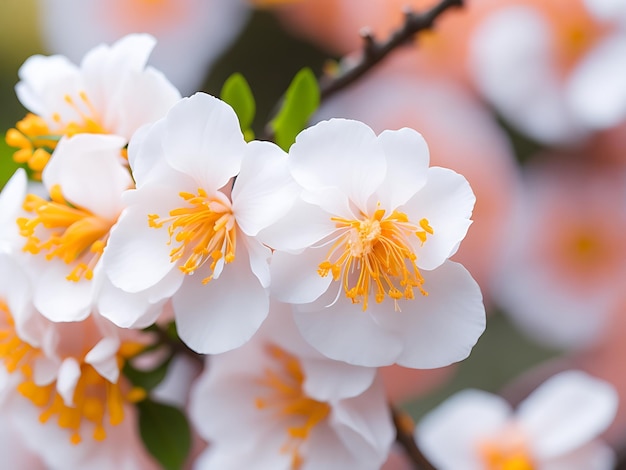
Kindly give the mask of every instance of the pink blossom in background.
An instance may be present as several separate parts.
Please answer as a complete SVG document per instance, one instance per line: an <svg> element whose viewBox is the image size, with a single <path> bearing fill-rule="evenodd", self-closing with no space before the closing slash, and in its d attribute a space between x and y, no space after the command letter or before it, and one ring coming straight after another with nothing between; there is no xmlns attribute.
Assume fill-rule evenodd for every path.
<svg viewBox="0 0 626 470"><path fill-rule="evenodd" d="M51 52L63 54L75 61L79 60L87 50L103 42L110 43L130 33L142 32L149 33L156 37L159 42L150 62L165 73L168 77L185 95L198 91L212 63L218 58L237 36L248 18L248 8L244 0L84 0L77 2L71 0L41 0L40 20L45 43Z"/></svg>
<svg viewBox="0 0 626 470"><path fill-rule="evenodd" d="M596 1L570 0L511 0L502 2L487 15L472 35L470 60L477 87L483 95L507 121L532 138L548 144L562 144L583 139L595 130L610 128L626 118L626 83L621 78L625 73L623 57L626 52L626 25L617 15L611 16L596 7Z"/></svg>
<svg viewBox="0 0 626 470"><path fill-rule="evenodd" d="M622 299L611 312L610 321L606 329L606 334L602 337L602 341L587 350L573 356L573 360L577 366L582 368L597 377L610 382L616 389L620 397L620 403L615 421L607 433L607 439L618 448L622 448L626 443L624 436L626 429L626 376L624 372L624 358L626 354L626 342L624 338L626 327L626 299Z"/></svg>
<svg viewBox="0 0 626 470"><path fill-rule="evenodd" d="M583 348L601 340L610 324L609 319L617 304L623 297L623 281L626 271L626 176L622 167L588 161L586 155L568 154L563 155L543 154L525 168L523 194L507 239L493 291L497 302L512 319L533 339L554 347L571 348Z"/></svg>
<svg viewBox="0 0 626 470"><path fill-rule="evenodd" d="M427 458L440 470L530 469L607 470L614 468L615 456L611 448L598 439L614 419L618 401L617 393L610 384L580 371L569 370L550 377L521 402L515 411L503 398L480 390L466 389L452 396L430 412L421 420L416 429L416 440Z"/></svg>
<svg viewBox="0 0 626 470"><path fill-rule="evenodd" d="M284 26L294 34L308 39L333 53L343 55L357 51L362 47L363 41L358 32L365 30L370 31L377 40L385 40L392 32L400 27L404 20L403 8L409 8L415 12L423 12L437 4L436 0L375 0L364 2L357 0L302 0L276 9ZM474 29L493 6L499 4L501 0L465 0L463 8L451 9L437 19L433 30L420 32L414 40L415 44L410 53L412 66L421 77L427 76L454 80L468 89L472 89L472 81L467 62L469 39Z"/></svg>

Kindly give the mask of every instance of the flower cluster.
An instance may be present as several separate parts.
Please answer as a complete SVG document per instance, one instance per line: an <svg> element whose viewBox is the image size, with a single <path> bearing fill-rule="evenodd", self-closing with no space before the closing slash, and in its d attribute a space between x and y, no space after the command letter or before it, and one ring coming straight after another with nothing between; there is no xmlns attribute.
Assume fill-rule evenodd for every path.
<svg viewBox="0 0 626 470"><path fill-rule="evenodd" d="M200 468L240 468L254 461L273 468L379 468L386 460L395 434L377 367L395 364L412 368L437 368L465 359L486 326L480 288L463 266L449 260L469 230L475 197L466 179L451 170L429 166L429 150L423 136L408 128L376 134L362 122L340 119L324 121L301 132L288 153L269 141L245 141L237 114L227 103L202 92L182 99L161 73L145 64L154 39L146 35L130 35L112 45L93 48L78 68L60 56L30 58L21 69L17 94L31 113L6 135L8 143L18 148L14 159L26 163L39 183L27 184L24 170L19 170L2 193L2 216L8 226L2 240L3 291L0 296L4 324L1 354L7 371L6 401L35 409L49 434L66 434L67 444L55 450L45 446L36 456L52 468L61 468L68 462L110 445L112 427L132 428L132 404L149 399L149 390L136 385L123 374L160 347L155 334L173 319L179 338L194 352L209 355L210 364L192 388L190 417L201 436L213 443L198 461ZM242 449L238 431L262 422L248 448ZM128 449L128 468L140 468L142 454Z"/></svg>
<svg viewBox="0 0 626 470"><path fill-rule="evenodd" d="M27 114L10 116L0 175L0 255L0 453L8 467L18 469L259 469L314 470L435 468L445 470L620 469L626 447L623 367L626 257L625 82L621 79L626 45L626 0L441 0L427 10L424 0L158 0L88 0L72 6L68 0L40 0L40 33L51 55L22 58L15 93ZM277 19L275 33L297 36L345 57L317 72L301 68L285 91L277 88L275 61L255 57L265 47L281 63L310 47L266 36L268 15ZM246 46L225 57L237 72L222 82L221 67L208 69L250 18L250 27L239 38ZM284 92L272 109L266 98Z"/></svg>

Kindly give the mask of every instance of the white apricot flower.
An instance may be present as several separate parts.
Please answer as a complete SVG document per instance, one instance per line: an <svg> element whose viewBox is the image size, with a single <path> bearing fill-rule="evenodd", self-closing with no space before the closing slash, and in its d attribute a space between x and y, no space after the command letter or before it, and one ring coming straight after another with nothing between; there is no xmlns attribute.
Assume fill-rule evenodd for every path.
<svg viewBox="0 0 626 470"><path fill-rule="evenodd" d="M80 133L114 134L123 137L126 143L137 129L162 117L173 104L180 99L180 94L167 80L162 73L146 64L149 55L156 42L154 38L145 34L135 34L124 37L111 46L99 45L86 54L79 66L74 65L66 57L59 55L47 56L35 55L26 60L19 71L20 82L16 86L16 92L21 104L29 110L29 114L12 129L7 132L6 140L9 145L20 148L14 155L15 161L26 162L37 172L41 172L47 163L51 154L61 136L70 136Z"/></svg>
<svg viewBox="0 0 626 470"><path fill-rule="evenodd" d="M121 197L123 192L132 186L133 182L127 167L120 162L120 152L126 143L122 136L108 135L80 134L73 137L62 139L42 176L44 186L50 195L50 200L34 194L28 194L23 202L24 216L17 219L21 234L25 239L23 250L34 255L25 261L34 266L35 291L34 298L35 305L42 314L53 321L74 321L84 319L90 312L96 300L99 283L93 280L111 229L123 208Z"/></svg>
<svg viewBox="0 0 626 470"><path fill-rule="evenodd" d="M626 53L626 25L619 1L605 0L572 0L567 2L523 0L515 2L500 2L477 28L471 43L470 62L477 86L486 99L513 125L536 140L553 145L579 140L594 131L610 128L626 118L626 83L619 78L626 72L622 58Z"/></svg>
<svg viewBox="0 0 626 470"><path fill-rule="evenodd" d="M413 368L441 367L465 358L485 328L485 312L479 287L464 267L447 259L455 253L468 229L475 198L465 178L448 169L429 166L429 151L421 134L407 128L375 134L369 127L358 121L334 119L321 122L301 133L290 150L289 163L292 175L302 188L301 196L287 215L276 224L259 234L260 238L276 250L271 261L272 293L280 301L293 303L296 323L305 339L326 356L358 365L382 366L394 363Z"/></svg>
<svg viewBox="0 0 626 470"><path fill-rule="evenodd" d="M103 261L104 268L113 285L131 294L154 292L153 299L172 297L179 336L191 348L200 353L218 353L240 346L253 335L267 315L269 302L269 249L254 237L287 211L296 195L296 187L289 175L286 164L287 155L274 144L267 142L245 142L236 114L227 104L207 94L199 93L181 101L170 110L166 117L138 134L129 145L129 160L137 188L124 195L127 207L112 231ZM113 321L120 325L128 319L107 315Z"/></svg>
<svg viewBox="0 0 626 470"><path fill-rule="evenodd" d="M147 457L139 444L132 405L146 396L144 389L134 387L121 376L120 370L124 363L146 347L149 339L134 330L121 330L95 313L83 321L54 323L42 316L32 305L32 289L29 277L17 260L9 254L0 254L0 364L2 368L0 403L3 418L10 419L16 432L22 435L25 446L42 458L50 469L80 468L81 464L89 463L89 468L109 468L116 467L132 469L151 468L144 466Z"/></svg>
<svg viewBox="0 0 626 470"><path fill-rule="evenodd" d="M306 343L299 334L287 306L272 302L272 309L267 320L257 334L241 348L211 357L209 365L192 388L189 415L200 435L211 444L195 463L196 470L259 469L298 470L359 468L363 470L380 468L390 452L394 431L383 387L375 369L358 367L325 358Z"/></svg>
<svg viewBox="0 0 626 470"><path fill-rule="evenodd" d="M416 428L416 439L419 447L436 468L443 470L471 470L522 469L553 470L610 470L614 468L614 452L597 438L612 422L617 411L617 393L611 384L592 377L581 371L566 371L553 376L528 396L513 413L509 404L501 397L477 390L465 390L455 395L425 416Z"/></svg>

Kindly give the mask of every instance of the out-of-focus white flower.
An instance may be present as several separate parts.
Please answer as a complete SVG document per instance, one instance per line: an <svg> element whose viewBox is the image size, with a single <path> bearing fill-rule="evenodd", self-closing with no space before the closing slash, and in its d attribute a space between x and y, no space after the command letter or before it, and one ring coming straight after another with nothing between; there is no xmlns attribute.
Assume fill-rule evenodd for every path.
<svg viewBox="0 0 626 470"><path fill-rule="evenodd" d="M145 391L133 387L120 376L120 368L126 360L142 350L147 340L128 330L120 330L104 319L94 314L81 322L53 323L38 313L32 303L32 289L28 277L16 260L6 254L0 254L0 362L3 368L0 404L3 418L9 419L15 431L22 435L24 445L46 462L46 469L76 468L82 464L89 463L89 468L110 468L119 464L124 468L149 468L142 465L148 461L134 429L134 418L129 419L128 414L132 412L131 404L145 397Z"/></svg>
<svg viewBox="0 0 626 470"><path fill-rule="evenodd" d="M4 466L13 470L48 470L43 461L35 452L28 449L27 443L21 433L16 432L16 425L13 418L18 418L8 413L3 412L0 416L0 454L2 457ZM10 375L2 368L0 368L0 395L6 387L7 382L10 381Z"/></svg>
<svg viewBox="0 0 626 470"><path fill-rule="evenodd" d="M326 469L379 469L387 457L395 436L383 389L375 369L357 367L325 358L306 343L298 333L288 307L272 303L272 311L260 331L245 346L210 358L210 364L191 390L190 416L200 435L211 443L208 449L196 462L197 470L247 468L252 469L301 470Z"/></svg>
<svg viewBox="0 0 626 470"><path fill-rule="evenodd" d="M39 172L43 170L59 138L80 133L97 133L112 134L124 137L126 144L138 127L161 118L180 97L179 93L160 72L146 64L149 55L155 44L155 39L147 34L139 35L135 34L123 38L111 46L99 45L87 53L79 66L74 65L65 56L57 55L47 57L36 55L28 58L19 71L20 82L15 86L19 100L31 113L7 133L7 143L19 148L14 157L17 161L27 162L32 169Z"/></svg>
<svg viewBox="0 0 626 470"><path fill-rule="evenodd" d="M623 299L623 280L626 275L626 194L626 178L620 166L583 163L578 155L566 154L562 155L545 155L543 160L526 166L519 203L513 210L513 223L506 237L507 242L499 258L499 265L492 288L494 300L531 339L552 347L581 349L597 343L609 324L608 320Z"/></svg>
<svg viewBox="0 0 626 470"><path fill-rule="evenodd" d="M472 43L471 63L478 87L485 96L507 120L534 139L549 143L560 143L579 140L591 131L608 128L617 124L626 117L626 83L619 78L626 73L623 58L626 54L626 24L620 24L619 16L607 18L606 9L616 7L607 3L603 6L591 1L575 0L565 2L554 0L544 1L525 0L513 2L504 2L477 29Z"/></svg>
<svg viewBox="0 0 626 470"><path fill-rule="evenodd" d="M420 134L408 128L384 132L378 136L362 122L338 119L322 122L302 132L290 150L289 163L292 175L302 188L301 196L289 213L276 224L261 233L259 237L276 250L271 261L272 292L280 301L293 303L296 322L305 339L326 356L358 365L381 366L394 363L413 368L441 367L465 358L485 328L485 313L480 290L468 272L459 264L449 261L467 232L475 198L465 178L450 170L430 166L427 144Z"/></svg>
<svg viewBox="0 0 626 470"><path fill-rule="evenodd" d="M125 165L121 161L120 152L126 143L124 137L111 135L80 134L70 138L63 138L42 175L43 182L50 195L50 201L32 193L26 196L23 207L26 214L17 220L21 233L25 238L23 250L36 256L28 262L33 263L37 272L34 299L36 306L41 313L53 321L74 321L84 319L90 312L95 302L99 283L93 281L111 229L123 208L121 199L122 193L134 184Z"/></svg>
<svg viewBox="0 0 626 470"><path fill-rule="evenodd" d="M210 66L236 37L248 18L248 9L244 0L84 0L77 2L70 0L41 0L42 11L41 16L45 44L54 52L63 54L76 61L89 49L102 42L110 43L127 34L137 32L148 33L156 37L159 41L150 62L164 72L172 82L185 94L196 92L206 76Z"/></svg>
<svg viewBox="0 0 626 470"><path fill-rule="evenodd" d="M112 232L103 260L105 270L114 285L131 294L152 291L155 298L172 297L179 336L194 350L201 353L218 353L240 346L253 335L267 315L269 302L269 249L254 238L257 233L271 224L288 210L296 194L296 188L288 173L287 155L274 144L267 142L245 142L236 115L230 106L211 96L199 93L176 104L165 118L139 134L130 144L129 159L137 187L125 195L127 208ZM106 316L121 326L130 320L113 310Z"/></svg>
<svg viewBox="0 0 626 470"><path fill-rule="evenodd" d="M509 404L498 396L477 390L467 390L456 394L423 418L416 429L416 439L420 448L431 462L440 470L480 470L523 469L555 470L559 469L578 470L609 470L615 467L613 450L597 439L613 420L617 409L617 394L608 382L601 381L579 371L567 371L554 376L539 387L513 412Z"/></svg>

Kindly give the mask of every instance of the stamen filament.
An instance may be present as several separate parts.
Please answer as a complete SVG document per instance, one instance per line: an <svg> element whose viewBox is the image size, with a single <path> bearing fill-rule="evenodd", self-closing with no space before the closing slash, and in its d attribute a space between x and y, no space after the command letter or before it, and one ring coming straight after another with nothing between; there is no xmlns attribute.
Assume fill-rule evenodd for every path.
<svg viewBox="0 0 626 470"><path fill-rule="evenodd" d="M367 310L369 297L373 290L374 300L379 304L387 296L394 300L396 310L399 310L398 299L414 299L414 288L418 289L423 296L428 294L423 288L424 280L416 264L417 257L412 246L411 237L416 237L422 245L426 242L427 237L434 232L427 219L423 218L416 225L410 222L406 214L395 211L385 218L385 210L378 208L371 217L364 216L360 221L337 217L330 218L336 223L339 235L329 249L326 260L318 265L318 274L323 277L332 274L334 281L340 281L347 297L354 303L363 303L363 311Z"/></svg>
<svg viewBox="0 0 626 470"><path fill-rule="evenodd" d="M66 279L76 282L82 278L91 279L93 275L93 270L103 251L111 228L114 222L102 218L85 209L70 205L64 198L58 185L50 189L51 202L33 194L27 194L23 205L23 209L36 215L32 218L23 217L16 219L21 233L27 240L22 250L36 255L42 251L46 252L46 259L50 260L57 257L69 264L79 260ZM36 234L36 230L40 225L44 228L49 230L49 239L43 242Z"/></svg>
<svg viewBox="0 0 626 470"><path fill-rule="evenodd" d="M276 345L269 345L266 349L268 355L279 365L278 369L267 368L264 372L264 377L257 382L271 392L263 398L257 397L254 404L259 410L270 408L275 410L276 418L289 420L286 428L287 440L279 452L286 454L291 454L291 470L296 470L300 468L304 461L300 448L315 427L326 418L330 412L330 405L316 400L307 396L303 388L305 378L298 359Z"/></svg>
<svg viewBox="0 0 626 470"><path fill-rule="evenodd" d="M161 218L158 214L148 214L148 226L155 228L160 228L167 224L170 245L174 242L178 244L170 252L170 259L172 263L179 262L179 269L185 274L190 275L211 259L210 269L212 273L201 281L206 284L211 281L220 262L229 263L235 260L236 246L236 223L228 199L220 193L210 197L203 188L199 188L196 194L181 191L179 195L189 206L171 210L168 217Z"/></svg>

